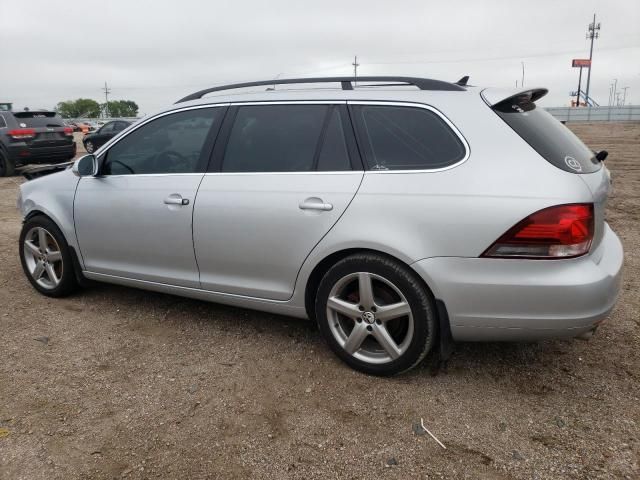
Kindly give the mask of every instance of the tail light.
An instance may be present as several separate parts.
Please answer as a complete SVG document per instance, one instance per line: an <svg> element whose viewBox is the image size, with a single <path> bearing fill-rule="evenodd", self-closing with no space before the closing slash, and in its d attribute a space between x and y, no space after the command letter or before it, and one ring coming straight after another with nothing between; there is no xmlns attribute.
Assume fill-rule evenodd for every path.
<svg viewBox="0 0 640 480"><path fill-rule="evenodd" d="M8 131L8 135L12 138L17 140L21 139L25 139L34 138L35 136L35 130L33 129L16 129Z"/></svg>
<svg viewBox="0 0 640 480"><path fill-rule="evenodd" d="M65 127L64 130L64 135L67 136L73 136L73 128L71 127Z"/></svg>
<svg viewBox="0 0 640 480"><path fill-rule="evenodd" d="M593 204L569 204L550 207L532 214L514 226L503 235L488 249L481 255L484 257L547 259L570 258L585 254L589 251L594 235L594 213Z"/></svg>

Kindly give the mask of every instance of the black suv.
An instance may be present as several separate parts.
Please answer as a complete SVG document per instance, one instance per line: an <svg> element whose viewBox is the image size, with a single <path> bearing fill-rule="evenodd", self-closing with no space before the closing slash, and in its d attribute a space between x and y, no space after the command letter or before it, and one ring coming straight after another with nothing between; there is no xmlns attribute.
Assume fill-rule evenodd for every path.
<svg viewBox="0 0 640 480"><path fill-rule="evenodd" d="M88 133L83 137L82 141L85 148L88 153L92 153L105 143L126 128L132 123L124 120L114 120L106 123L96 131Z"/></svg>
<svg viewBox="0 0 640 480"><path fill-rule="evenodd" d="M55 163L67 161L75 157L76 153L76 144L73 137L73 129L65 124L63 120L56 112L46 111L21 111L21 112L2 110L0 114L0 177L12 175L16 166L38 163Z"/></svg>

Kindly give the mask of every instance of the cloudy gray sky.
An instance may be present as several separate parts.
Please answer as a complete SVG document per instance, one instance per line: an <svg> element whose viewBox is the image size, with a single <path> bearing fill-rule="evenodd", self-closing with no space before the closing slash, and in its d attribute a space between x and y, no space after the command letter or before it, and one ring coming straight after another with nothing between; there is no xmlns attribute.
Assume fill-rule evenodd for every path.
<svg viewBox="0 0 640 480"><path fill-rule="evenodd" d="M349 75L355 53L361 63L359 74L399 74L454 80L468 73L475 85L512 86L521 78L521 62L525 62L525 87L546 86L551 90L543 105L567 105L570 90L576 90L578 71L570 67L571 58L588 58L587 26L595 12L602 25L601 36L595 43L591 93L600 104L607 104L610 84L617 77L619 87L629 86L626 102L640 103L640 1L634 0L439 1L423 0L325 0L317 1L275 0L271 1L127 0L69 2L0 0L0 101L13 101L15 107L52 108L58 101L86 96L102 102L104 81L108 81L112 99L130 99L136 101L145 115L195 90L220 83L294 76Z"/></svg>

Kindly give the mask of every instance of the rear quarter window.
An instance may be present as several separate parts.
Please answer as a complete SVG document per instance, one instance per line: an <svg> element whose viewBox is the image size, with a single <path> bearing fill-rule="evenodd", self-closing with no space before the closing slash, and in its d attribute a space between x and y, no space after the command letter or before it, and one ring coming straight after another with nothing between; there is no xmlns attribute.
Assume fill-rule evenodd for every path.
<svg viewBox="0 0 640 480"><path fill-rule="evenodd" d="M466 154L466 149L460 138L438 114L425 108L407 106L363 105L353 105L360 140L363 145L369 170L414 170L437 169L450 166L462 160Z"/></svg>
<svg viewBox="0 0 640 480"><path fill-rule="evenodd" d="M601 167L601 163L595 158L595 154L568 128L543 109L536 106L528 94L517 97L512 97L493 106L493 110L522 138L544 158L553 165L565 171L575 173L592 173L598 171Z"/></svg>

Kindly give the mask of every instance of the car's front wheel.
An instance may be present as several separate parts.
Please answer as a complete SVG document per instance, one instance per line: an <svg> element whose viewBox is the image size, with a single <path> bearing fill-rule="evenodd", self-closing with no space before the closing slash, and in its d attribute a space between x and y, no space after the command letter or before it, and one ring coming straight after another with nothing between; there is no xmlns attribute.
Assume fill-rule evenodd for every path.
<svg viewBox="0 0 640 480"><path fill-rule="evenodd" d="M91 154L94 153L95 147L92 141L87 141L85 144L85 150L89 153Z"/></svg>
<svg viewBox="0 0 640 480"><path fill-rule="evenodd" d="M369 374L387 376L404 372L418 365L432 348L436 335L436 316L433 299L415 273L400 263L380 255L367 253L352 255L338 262L324 275L317 292L315 310L320 330L331 348L342 360L355 369Z"/></svg>
<svg viewBox="0 0 640 480"><path fill-rule="evenodd" d="M55 223L45 216L38 215L26 221L23 226L20 237L20 256L23 269L28 279L35 289L46 296L59 297L72 293L78 286L73 267L73 262L69 246Z"/></svg>

